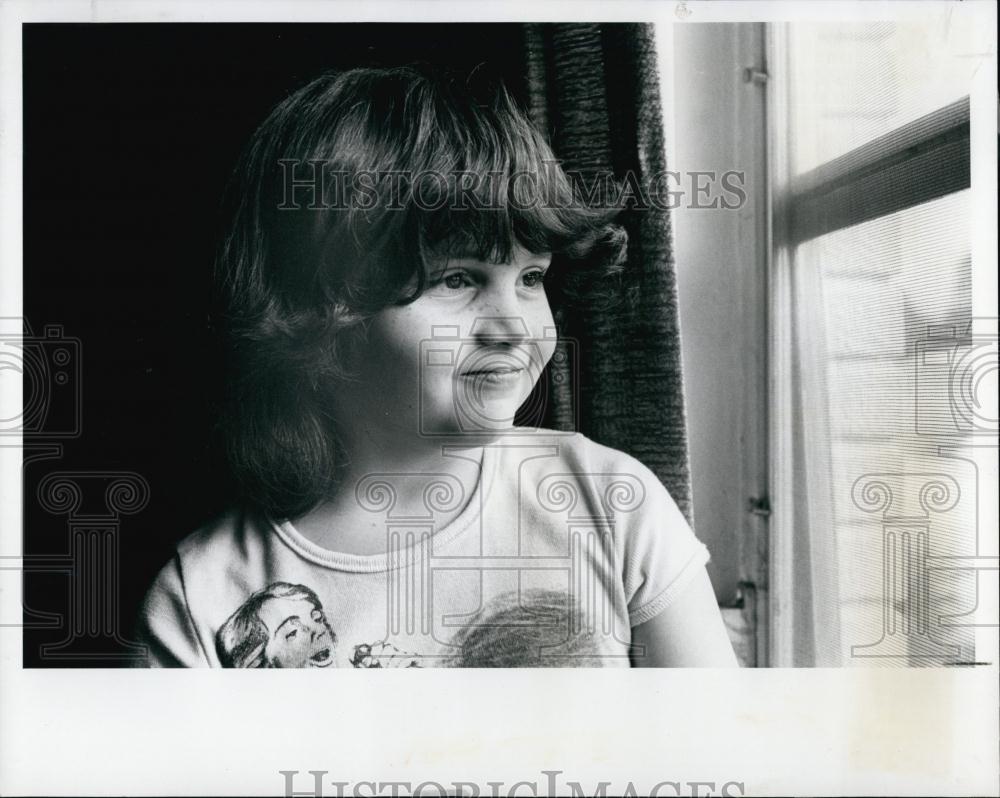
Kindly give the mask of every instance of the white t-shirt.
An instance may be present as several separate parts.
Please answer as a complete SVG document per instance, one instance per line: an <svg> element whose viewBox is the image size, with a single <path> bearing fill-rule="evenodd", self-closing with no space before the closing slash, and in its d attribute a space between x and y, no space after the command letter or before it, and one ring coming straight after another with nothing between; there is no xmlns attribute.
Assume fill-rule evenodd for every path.
<svg viewBox="0 0 1000 798"><path fill-rule="evenodd" d="M448 475L371 475L357 485L356 498L385 527L385 554L354 555L324 549L302 536L289 521L276 522L246 511L232 511L183 540L146 595L136 633L148 647L150 666L307 667L406 667L627 666L631 629L663 611L706 564L709 557L660 481L636 459L576 434L548 433L509 438L476 451L481 473L472 497L465 496L458 480ZM417 480L407 488L423 490L426 513L402 518L393 508L393 490L403 480ZM465 507L451 522L437 528L435 515Z"/></svg>

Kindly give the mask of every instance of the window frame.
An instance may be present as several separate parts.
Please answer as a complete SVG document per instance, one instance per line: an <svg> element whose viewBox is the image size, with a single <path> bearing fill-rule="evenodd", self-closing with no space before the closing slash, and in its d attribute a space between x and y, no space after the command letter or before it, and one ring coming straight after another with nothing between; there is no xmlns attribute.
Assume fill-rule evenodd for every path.
<svg viewBox="0 0 1000 798"><path fill-rule="evenodd" d="M788 34L789 23L772 23L765 28L767 88L766 111L767 144L767 217L768 351L769 479L772 495L767 569L769 590L766 616L767 664L772 667L794 666L793 598L795 585L792 541L795 534L795 415L799 412L793 388L794 357L792 272L795 248L808 240L901 211L972 187L970 97L965 96L874 139L803 174L792 177L789 156L790 131Z"/></svg>

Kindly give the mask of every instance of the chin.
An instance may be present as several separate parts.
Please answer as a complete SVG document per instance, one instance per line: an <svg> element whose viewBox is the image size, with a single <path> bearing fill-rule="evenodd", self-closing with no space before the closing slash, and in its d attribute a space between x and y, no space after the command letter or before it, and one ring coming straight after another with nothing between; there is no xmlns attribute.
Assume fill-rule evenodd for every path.
<svg viewBox="0 0 1000 798"><path fill-rule="evenodd" d="M434 439L445 439L449 443L477 445L495 440L504 436L514 429L515 414L520 405L512 402L493 402L470 411L456 407L450 412L437 417L432 423L424 422L421 426L421 435Z"/></svg>

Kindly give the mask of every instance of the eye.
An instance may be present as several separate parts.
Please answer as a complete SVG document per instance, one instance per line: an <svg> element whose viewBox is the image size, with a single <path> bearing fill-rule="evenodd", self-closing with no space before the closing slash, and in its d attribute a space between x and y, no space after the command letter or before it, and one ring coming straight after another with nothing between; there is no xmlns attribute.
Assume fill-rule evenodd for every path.
<svg viewBox="0 0 1000 798"><path fill-rule="evenodd" d="M469 275L466 272L458 271L446 275L441 278L439 283L450 290L459 290L463 288L471 286L473 283Z"/></svg>
<svg viewBox="0 0 1000 798"><path fill-rule="evenodd" d="M537 288L542 286L546 272L540 269L527 272L522 276L522 280L525 286L529 288Z"/></svg>
<svg viewBox="0 0 1000 798"><path fill-rule="evenodd" d="M287 642L293 639L297 636L298 630L292 630L285 634L285 638Z"/></svg>

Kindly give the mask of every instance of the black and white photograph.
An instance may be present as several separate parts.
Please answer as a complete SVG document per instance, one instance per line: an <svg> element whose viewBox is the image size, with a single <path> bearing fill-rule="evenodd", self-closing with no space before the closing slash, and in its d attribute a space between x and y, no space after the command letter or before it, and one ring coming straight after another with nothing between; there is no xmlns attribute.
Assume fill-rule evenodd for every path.
<svg viewBox="0 0 1000 798"><path fill-rule="evenodd" d="M4 794L515 795L984 795L1000 791L997 751L1000 558L998 535L997 85L995 4L938 2L516 4L398 3L3 3L0 73L2 479L0 789ZM145 740L186 749L168 776L150 777ZM477 730L487 717L506 729L486 744ZM64 774L40 766L63 743ZM227 669L295 669L293 674L229 674ZM353 674L353 669L404 669L406 674Z"/></svg>

